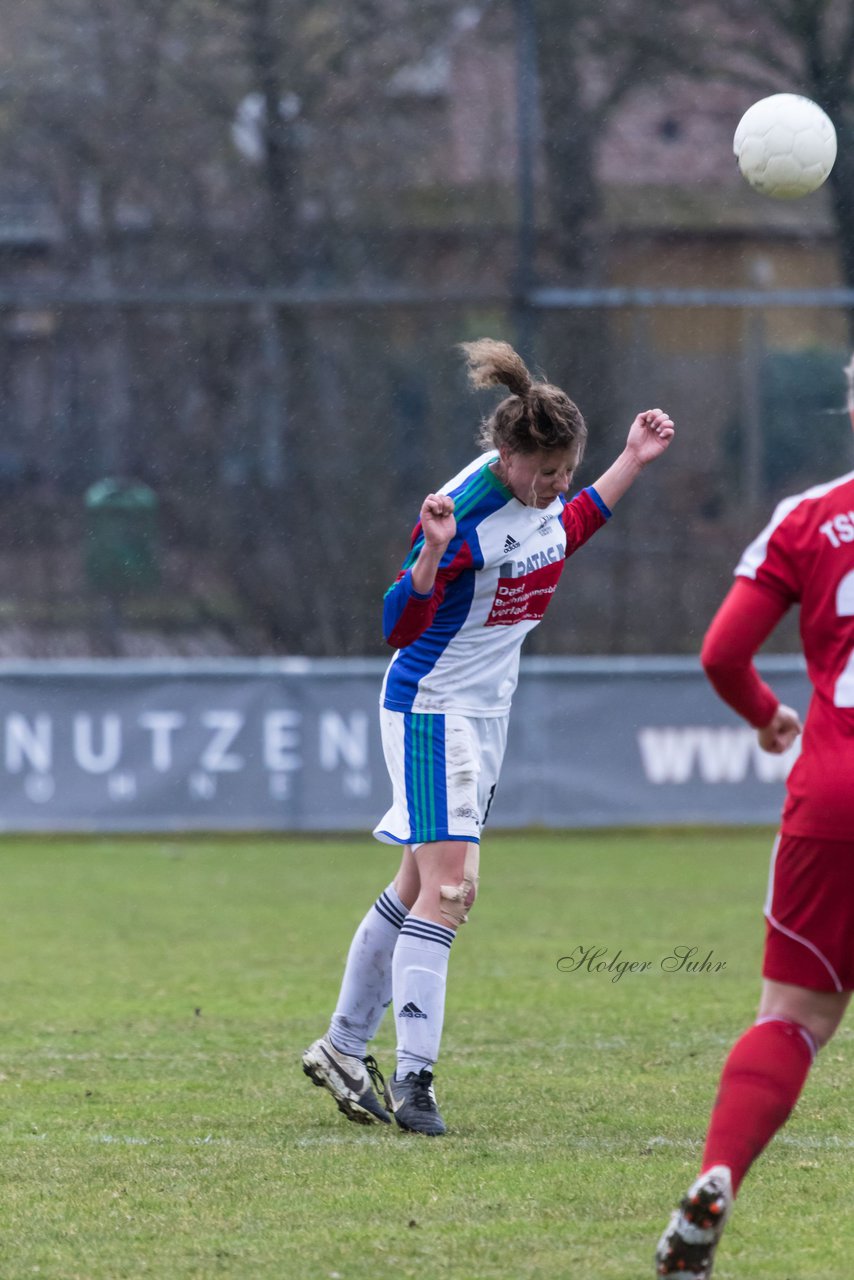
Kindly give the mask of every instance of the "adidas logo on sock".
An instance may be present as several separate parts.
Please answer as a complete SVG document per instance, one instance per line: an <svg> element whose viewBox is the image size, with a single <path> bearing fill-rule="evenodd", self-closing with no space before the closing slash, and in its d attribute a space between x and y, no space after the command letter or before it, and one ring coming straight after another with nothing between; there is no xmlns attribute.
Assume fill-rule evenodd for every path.
<svg viewBox="0 0 854 1280"><path fill-rule="evenodd" d="M399 1016L403 1017L427 1019L427 1015L423 1012L412 1002L408 1002L401 1010Z"/></svg>
<svg viewBox="0 0 854 1280"><path fill-rule="evenodd" d="M503 551L506 554L512 551L519 549L521 545L512 535L508 534L505 541Z"/></svg>

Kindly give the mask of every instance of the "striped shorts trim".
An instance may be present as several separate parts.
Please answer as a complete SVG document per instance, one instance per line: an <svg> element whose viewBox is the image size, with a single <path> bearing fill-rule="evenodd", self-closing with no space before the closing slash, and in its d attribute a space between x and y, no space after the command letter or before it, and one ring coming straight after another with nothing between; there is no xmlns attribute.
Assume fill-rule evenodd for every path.
<svg viewBox="0 0 854 1280"><path fill-rule="evenodd" d="M446 840L478 842L501 767L506 743L507 717L475 719L453 714L426 714L380 709L383 747L393 791L393 804L375 828L374 835L383 842L415 845Z"/></svg>

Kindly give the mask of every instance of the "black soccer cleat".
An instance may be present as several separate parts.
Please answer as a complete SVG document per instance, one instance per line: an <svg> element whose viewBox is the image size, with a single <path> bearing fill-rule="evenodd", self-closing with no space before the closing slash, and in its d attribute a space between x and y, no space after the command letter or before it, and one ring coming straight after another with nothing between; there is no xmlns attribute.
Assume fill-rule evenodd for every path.
<svg viewBox="0 0 854 1280"><path fill-rule="evenodd" d="M393 1076L386 1086L386 1097L398 1126L405 1130L430 1136L439 1136L446 1133L446 1127L438 1108L433 1087L433 1075L426 1067L417 1073L410 1070L402 1081Z"/></svg>

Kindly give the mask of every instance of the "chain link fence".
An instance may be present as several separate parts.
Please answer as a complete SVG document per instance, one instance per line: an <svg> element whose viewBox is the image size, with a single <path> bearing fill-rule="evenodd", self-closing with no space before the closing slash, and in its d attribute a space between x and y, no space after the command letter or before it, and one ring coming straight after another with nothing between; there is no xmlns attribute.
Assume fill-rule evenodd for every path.
<svg viewBox="0 0 854 1280"><path fill-rule="evenodd" d="M157 652L216 653L381 654L380 597L403 557L421 499L472 456L478 423L494 401L468 392L455 343L486 334L516 342L533 365L576 398L588 420L592 438L578 483L590 483L618 451L635 411L660 404L677 420L678 440L664 461L644 475L611 524L571 565L545 623L529 641L529 653L693 653L744 543L759 529L780 497L851 468L851 450L842 367L848 358L848 319L854 300L842 291L789 294L621 290L581 292L539 290L519 303L502 295L326 294L267 292L83 295L37 300L0 297L0 404L4 425L0 462L0 656L147 651L141 635L159 636ZM105 479L144 485L157 497L157 571L147 589L123 593L116 619L116 594L86 573L86 492ZM783 629L776 643L785 649L793 638Z"/></svg>

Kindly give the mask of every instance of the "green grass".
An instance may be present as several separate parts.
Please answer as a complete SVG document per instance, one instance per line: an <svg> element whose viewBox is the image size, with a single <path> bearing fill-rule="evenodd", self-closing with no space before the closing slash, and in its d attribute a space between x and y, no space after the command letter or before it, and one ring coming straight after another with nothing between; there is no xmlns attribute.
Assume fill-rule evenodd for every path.
<svg viewBox="0 0 854 1280"><path fill-rule="evenodd" d="M673 1202L695 1171L709 1107L726 1047L754 1015L762 937L761 910L771 833L764 831L492 835L484 845L481 899L452 951L445 1038L436 1086L450 1136L436 1141L348 1124L299 1070L299 1053L327 1024L352 929L393 870L389 852L365 839L3 840L0 846L4 923L0 944L0 1204L1 1280L231 1277L235 1280L365 1280L377 1278L636 1280L651 1274L650 1254ZM848 1104L854 1067L850 1032L845 1027L820 1059L797 1113L746 1182L719 1258L714 1280L825 1280L846 1274L854 1245L849 1193L854 1137ZM594 943L652 968L612 981L608 973L560 972L557 960ZM694 945L727 964L719 973L664 973L659 963L676 945ZM387 1025L375 1050L382 1066L392 1067L392 1026Z"/></svg>

